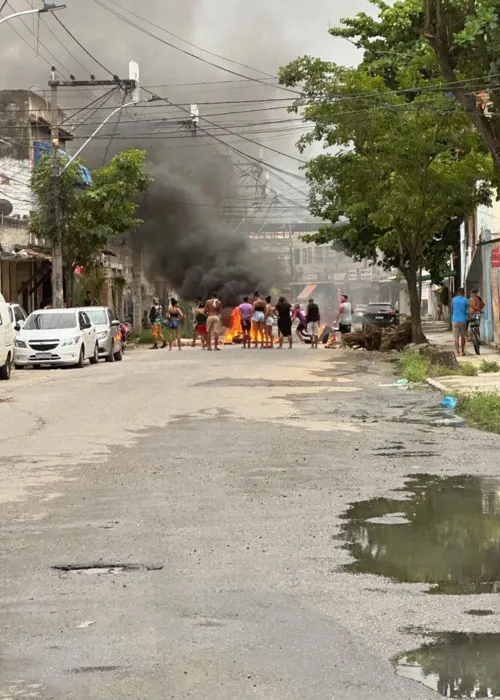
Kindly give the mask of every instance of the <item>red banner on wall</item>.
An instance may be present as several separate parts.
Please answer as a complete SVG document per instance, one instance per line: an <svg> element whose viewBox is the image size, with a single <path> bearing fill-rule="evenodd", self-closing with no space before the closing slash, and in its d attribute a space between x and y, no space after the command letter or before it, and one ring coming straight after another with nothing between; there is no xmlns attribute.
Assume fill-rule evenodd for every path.
<svg viewBox="0 0 500 700"><path fill-rule="evenodd" d="M494 268L500 268L500 247L496 246L498 247L493 247L491 251L491 267Z"/></svg>

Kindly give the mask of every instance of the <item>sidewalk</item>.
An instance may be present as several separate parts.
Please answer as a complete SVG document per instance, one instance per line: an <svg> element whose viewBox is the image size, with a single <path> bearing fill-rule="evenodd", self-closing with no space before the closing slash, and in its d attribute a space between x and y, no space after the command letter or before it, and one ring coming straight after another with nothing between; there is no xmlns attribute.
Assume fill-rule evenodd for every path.
<svg viewBox="0 0 500 700"><path fill-rule="evenodd" d="M495 373L481 373L477 376L445 376L427 380L429 385L444 393L450 394L455 392L464 393L472 393L476 391L500 393L500 372ZM440 346L444 349L454 351L454 342L452 334L445 325L436 323L428 326L424 329L429 342ZM467 356L457 358L459 363L466 362L473 364L479 367L483 360L496 360L500 365L500 354L497 349L487 346L481 346L481 355L477 356L474 352L471 343L467 343Z"/></svg>

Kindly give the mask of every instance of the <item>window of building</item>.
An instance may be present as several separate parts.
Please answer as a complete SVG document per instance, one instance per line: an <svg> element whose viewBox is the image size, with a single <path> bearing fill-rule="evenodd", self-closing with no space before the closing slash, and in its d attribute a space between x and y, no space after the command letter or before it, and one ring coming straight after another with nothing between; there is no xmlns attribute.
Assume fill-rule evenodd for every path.
<svg viewBox="0 0 500 700"><path fill-rule="evenodd" d="M301 253L300 249L295 249L294 252L294 264L296 265L300 265L301 261Z"/></svg>

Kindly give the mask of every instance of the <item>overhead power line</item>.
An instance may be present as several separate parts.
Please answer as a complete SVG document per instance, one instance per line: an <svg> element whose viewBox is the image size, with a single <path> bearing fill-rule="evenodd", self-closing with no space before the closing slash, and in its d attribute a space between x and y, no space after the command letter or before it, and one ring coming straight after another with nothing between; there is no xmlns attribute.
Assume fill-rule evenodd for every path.
<svg viewBox="0 0 500 700"><path fill-rule="evenodd" d="M165 45L193 58L218 69L245 79L259 83L269 87L265 80L254 77L248 76L208 60L176 45L160 37L134 22L105 4L102 0L92 0L97 4L108 12L139 31L147 35ZM301 93L295 90L278 85L276 87L284 91L300 95Z"/></svg>
<svg viewBox="0 0 500 700"><path fill-rule="evenodd" d="M123 7L113 0L107 0L113 5L142 21L160 30L194 48L207 54L226 61L235 65L252 70L273 79L276 77L266 72L224 56L210 51L199 46L191 42L163 27L135 13L128 9Z"/></svg>
<svg viewBox="0 0 500 700"><path fill-rule="evenodd" d="M99 66L113 77L116 75L111 71L101 62L87 49L81 43L72 33L61 20L57 15L53 15L58 22L63 28L66 32L85 53Z"/></svg>

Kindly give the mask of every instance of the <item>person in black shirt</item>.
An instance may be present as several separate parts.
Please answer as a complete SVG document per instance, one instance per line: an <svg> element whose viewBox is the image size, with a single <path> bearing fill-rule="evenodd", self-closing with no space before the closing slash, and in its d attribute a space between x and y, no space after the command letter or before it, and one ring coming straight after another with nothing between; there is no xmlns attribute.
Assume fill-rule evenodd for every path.
<svg viewBox="0 0 500 700"><path fill-rule="evenodd" d="M289 348L292 348L292 334L291 305L284 296L280 297L276 306L276 310L278 317L278 323L277 321L279 336L279 343L278 348L282 350L284 338L288 338Z"/></svg>
<svg viewBox="0 0 500 700"><path fill-rule="evenodd" d="M319 328L320 320L320 312L318 304L315 303L313 298L310 298L306 311L306 317L307 331L311 338L311 349L317 349L318 345Z"/></svg>

